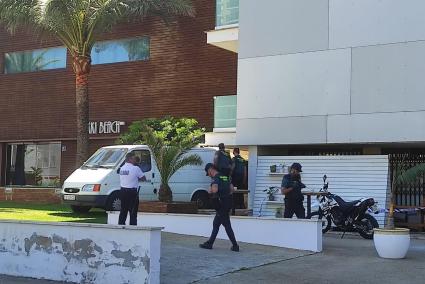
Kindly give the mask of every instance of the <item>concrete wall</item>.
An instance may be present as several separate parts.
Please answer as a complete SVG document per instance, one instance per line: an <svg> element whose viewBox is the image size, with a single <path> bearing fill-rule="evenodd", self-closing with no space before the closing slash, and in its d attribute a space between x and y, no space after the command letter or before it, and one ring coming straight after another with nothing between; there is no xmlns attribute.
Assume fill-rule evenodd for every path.
<svg viewBox="0 0 425 284"><path fill-rule="evenodd" d="M271 0L259 6L256 0L240 1L239 45L237 134L236 143L242 145L266 145L389 142L413 142L425 140L423 121L425 106L423 95L425 91L425 81L422 77L425 72L425 19L421 16L425 10L425 1L377 0Z"/></svg>
<svg viewBox="0 0 425 284"><path fill-rule="evenodd" d="M103 225L91 225L63 223L40 223L9 221L0 221L0 274L79 283L160 283L160 260L161 228L143 228Z"/></svg>
<svg viewBox="0 0 425 284"><path fill-rule="evenodd" d="M264 218L231 216L232 226L238 241L256 244L268 245L288 248L318 252L322 251L322 241L321 222L312 220ZM159 226L164 227L165 232L206 237L210 237L214 215L200 215L194 214L190 215L180 214L171 214L143 213L139 212L138 224L141 226ZM108 224L117 224L118 220L119 212L108 212ZM223 226L218 235L218 239L228 239Z"/></svg>

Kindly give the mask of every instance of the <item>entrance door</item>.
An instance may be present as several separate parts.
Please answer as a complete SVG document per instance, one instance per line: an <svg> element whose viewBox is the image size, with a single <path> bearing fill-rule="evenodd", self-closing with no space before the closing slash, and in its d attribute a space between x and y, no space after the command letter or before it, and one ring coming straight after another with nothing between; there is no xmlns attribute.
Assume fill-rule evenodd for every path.
<svg viewBox="0 0 425 284"><path fill-rule="evenodd" d="M132 152L134 152L138 160L138 165L145 174L147 180L143 182L139 182L139 186L140 190L139 195L141 201L150 201L157 200L157 197L155 189L155 174L153 170L152 163L151 154L149 150L136 150Z"/></svg>

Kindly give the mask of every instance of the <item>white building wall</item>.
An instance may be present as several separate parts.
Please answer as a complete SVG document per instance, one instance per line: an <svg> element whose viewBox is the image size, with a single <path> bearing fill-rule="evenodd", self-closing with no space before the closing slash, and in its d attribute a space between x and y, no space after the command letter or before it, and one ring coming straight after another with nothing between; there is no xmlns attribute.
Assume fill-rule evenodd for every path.
<svg viewBox="0 0 425 284"><path fill-rule="evenodd" d="M236 143L240 145L268 145L389 142L412 142L425 140L425 132L417 129L423 125L417 120L423 118L425 82L422 77L425 70L425 17L425 1L413 0L270 0L260 5L256 0L240 0L240 18L237 131Z"/></svg>
<svg viewBox="0 0 425 284"><path fill-rule="evenodd" d="M360 46L365 46L401 42L425 40L425 19L423 16L425 12L425 1L421 0L329 0L329 45L330 49Z"/></svg>

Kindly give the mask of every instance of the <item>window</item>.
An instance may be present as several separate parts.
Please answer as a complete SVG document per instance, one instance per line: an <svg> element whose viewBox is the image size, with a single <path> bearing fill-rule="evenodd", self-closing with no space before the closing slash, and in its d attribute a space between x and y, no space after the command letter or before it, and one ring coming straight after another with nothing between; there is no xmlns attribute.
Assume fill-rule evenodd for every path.
<svg viewBox="0 0 425 284"><path fill-rule="evenodd" d="M50 48L19 52L5 53L4 68L4 73L9 74L47 70L53 69L66 68L66 61L67 51L65 47L56 47L54 48Z"/></svg>
<svg viewBox="0 0 425 284"><path fill-rule="evenodd" d="M237 98L236 94L231 96L221 96L215 97L214 102L214 128L232 128L236 127L237 109Z"/></svg>
<svg viewBox="0 0 425 284"><path fill-rule="evenodd" d="M150 54L150 41L149 37L142 37L138 38L119 40L99 42L94 45L91 55L92 59L92 64L102 64L122 62L145 60L149 60Z"/></svg>
<svg viewBox="0 0 425 284"><path fill-rule="evenodd" d="M217 27L221 27L230 25L234 25L238 24L239 20L239 0L216 0L216 25Z"/></svg>
<svg viewBox="0 0 425 284"><path fill-rule="evenodd" d="M151 156L149 150L136 150L134 152L136 156L136 162L137 164L144 173L150 172L152 168L151 161Z"/></svg>
<svg viewBox="0 0 425 284"><path fill-rule="evenodd" d="M7 148L7 158L6 185L37 186L49 186L56 187L60 186L60 173L61 151L61 143L49 143L45 144L9 144Z"/></svg>
<svg viewBox="0 0 425 284"><path fill-rule="evenodd" d="M83 167L90 168L113 168L122 160L124 156L127 152L127 149L121 148L101 148L91 157L89 159L83 166Z"/></svg>

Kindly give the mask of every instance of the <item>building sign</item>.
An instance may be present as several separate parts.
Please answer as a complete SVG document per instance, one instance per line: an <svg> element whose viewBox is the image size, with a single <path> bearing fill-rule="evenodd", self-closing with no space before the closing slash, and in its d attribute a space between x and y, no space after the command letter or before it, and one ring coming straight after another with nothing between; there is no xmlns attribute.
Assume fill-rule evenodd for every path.
<svg viewBox="0 0 425 284"><path fill-rule="evenodd" d="M89 134L93 135L100 134L120 134L121 132L121 126L125 126L125 122L119 121L104 121L102 122L89 122Z"/></svg>

